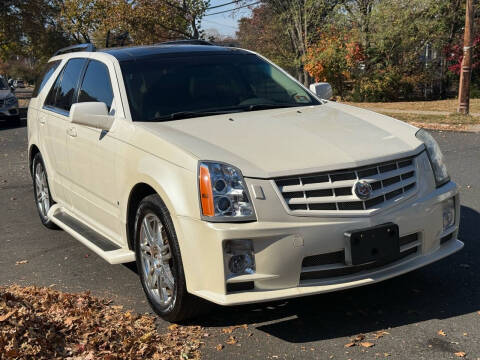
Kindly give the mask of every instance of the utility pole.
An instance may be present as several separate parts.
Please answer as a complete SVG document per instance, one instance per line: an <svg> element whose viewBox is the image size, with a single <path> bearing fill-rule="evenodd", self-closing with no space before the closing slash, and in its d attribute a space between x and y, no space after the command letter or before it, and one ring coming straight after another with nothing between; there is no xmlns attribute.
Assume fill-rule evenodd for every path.
<svg viewBox="0 0 480 360"><path fill-rule="evenodd" d="M472 64L472 49L473 19L473 0L466 0L466 13L464 37L463 59L461 69L459 89L459 101L458 112L464 114L469 114L470 86Z"/></svg>

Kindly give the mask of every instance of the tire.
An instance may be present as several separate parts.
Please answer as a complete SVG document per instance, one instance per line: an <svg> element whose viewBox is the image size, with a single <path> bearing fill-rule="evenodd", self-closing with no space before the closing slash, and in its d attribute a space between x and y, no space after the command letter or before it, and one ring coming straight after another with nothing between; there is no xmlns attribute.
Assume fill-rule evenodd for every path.
<svg viewBox="0 0 480 360"><path fill-rule="evenodd" d="M21 124L21 122L20 115L16 115L12 117L7 119L7 124L11 126L20 126Z"/></svg>
<svg viewBox="0 0 480 360"><path fill-rule="evenodd" d="M205 312L209 308L209 303L187 292L184 270L177 238L172 221L167 208L159 196L155 194L146 197L141 201L137 210L135 221L135 245L136 261L142 287L153 310L165 320L172 322L180 322L197 316Z"/></svg>
<svg viewBox="0 0 480 360"><path fill-rule="evenodd" d="M54 224L47 216L48 211L55 203L52 198L49 187L48 178L46 171L45 165L42 157L40 153L36 153L34 157L32 164L32 172L34 196L35 201L38 213L42 223L44 226L50 229L58 229L57 225Z"/></svg>

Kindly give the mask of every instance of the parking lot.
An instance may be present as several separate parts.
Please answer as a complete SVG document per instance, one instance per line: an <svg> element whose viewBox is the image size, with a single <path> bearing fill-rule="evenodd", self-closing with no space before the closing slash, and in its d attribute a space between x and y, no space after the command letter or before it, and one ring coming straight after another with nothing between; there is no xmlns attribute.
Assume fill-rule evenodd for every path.
<svg viewBox="0 0 480 360"><path fill-rule="evenodd" d="M466 244L461 252L439 262L398 278L361 288L282 302L227 308L215 307L212 313L192 323L205 326L205 345L202 350L205 358L226 359L376 359L456 359L462 351L467 359L480 359L480 274L478 267L480 254L480 134L471 133L437 132L433 134L443 149L451 176L460 185L462 206L460 237ZM35 207L30 175L28 174L25 120L22 127L11 128L0 122L0 248L0 285L12 284L50 286L63 291L75 292L88 290L97 295L112 298L114 302L139 312L150 312L133 265L109 265L63 231L48 230L41 225ZM373 346L367 348L359 345L344 347L356 337L362 338ZM227 337L233 334L238 342L234 344L226 344ZM246 324L230 333L228 327ZM216 349L217 343L225 345L221 351ZM21 260L28 260L25 264L15 265Z"/></svg>

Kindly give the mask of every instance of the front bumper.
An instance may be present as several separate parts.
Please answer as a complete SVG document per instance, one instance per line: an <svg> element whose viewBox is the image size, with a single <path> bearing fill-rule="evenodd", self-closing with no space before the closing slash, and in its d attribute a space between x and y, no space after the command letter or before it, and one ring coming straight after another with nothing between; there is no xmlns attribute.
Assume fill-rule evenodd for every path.
<svg viewBox="0 0 480 360"><path fill-rule="evenodd" d="M6 120L19 116L19 112L18 103L17 101L16 103L11 105L0 107L0 120Z"/></svg>
<svg viewBox="0 0 480 360"><path fill-rule="evenodd" d="M178 217L182 240L181 248L188 289L191 293L221 305L233 305L282 299L334 291L374 283L400 275L439 260L463 248L463 243L457 239L460 207L457 186L451 182L440 188L426 192L427 184L411 199L371 216L314 218L310 217L297 217L286 215L280 220L263 219L250 223L209 223L187 217ZM344 233L348 231L370 227L390 222L399 225L400 237L416 234L416 242L405 246L403 250L415 248L414 252L396 261L377 267L338 276L302 279L302 274L305 270L302 264L305 257L342 251L349 252ZM233 239L251 239L254 247L256 267L256 274L229 278L224 256L223 242ZM455 225L443 232L443 201L455 197L456 211ZM250 290L236 291L230 292L228 284L235 284L253 281L254 288ZM266 198L277 196L264 180L246 180L252 185L262 183ZM278 218L283 208L270 210ZM257 208L262 206L255 203Z"/></svg>

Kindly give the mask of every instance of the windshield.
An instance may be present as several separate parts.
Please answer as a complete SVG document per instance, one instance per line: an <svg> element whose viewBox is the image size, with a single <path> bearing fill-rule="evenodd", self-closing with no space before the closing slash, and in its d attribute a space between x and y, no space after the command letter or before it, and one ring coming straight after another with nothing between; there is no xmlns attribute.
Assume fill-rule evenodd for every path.
<svg viewBox="0 0 480 360"><path fill-rule="evenodd" d="M254 54L210 55L202 55L174 57L157 56L153 58L124 61L121 65L133 121L162 121L213 114L243 111L252 111L272 108L315 105L321 104L299 85L275 67Z"/></svg>
<svg viewBox="0 0 480 360"><path fill-rule="evenodd" d="M0 78L0 90L7 90L9 89L6 83L3 78Z"/></svg>

